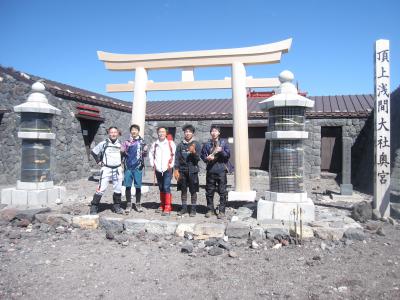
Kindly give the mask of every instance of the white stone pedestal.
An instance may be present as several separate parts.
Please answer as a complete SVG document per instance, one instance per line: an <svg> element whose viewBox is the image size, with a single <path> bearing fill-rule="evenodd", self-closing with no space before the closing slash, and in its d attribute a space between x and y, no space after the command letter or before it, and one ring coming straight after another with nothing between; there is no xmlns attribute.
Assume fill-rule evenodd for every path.
<svg viewBox="0 0 400 300"><path fill-rule="evenodd" d="M63 199L65 199L66 192L66 188L62 186L54 186L52 181L35 183L33 182L24 182L18 181L16 187L10 188L6 188L1 190L1 203L13 207L25 209L30 208L39 208L53 206L53 205L61 203Z"/></svg>
<svg viewBox="0 0 400 300"><path fill-rule="evenodd" d="M243 201L254 202L256 198L256 191L242 192L233 191L229 191L228 194L228 201Z"/></svg>
<svg viewBox="0 0 400 300"><path fill-rule="evenodd" d="M293 221L293 210L297 211L298 210L302 209L302 220L306 222L315 220L315 209L313 201L309 198L307 198L307 193L284 193L266 192L266 200L260 199L257 206L257 220L273 219L278 220Z"/></svg>

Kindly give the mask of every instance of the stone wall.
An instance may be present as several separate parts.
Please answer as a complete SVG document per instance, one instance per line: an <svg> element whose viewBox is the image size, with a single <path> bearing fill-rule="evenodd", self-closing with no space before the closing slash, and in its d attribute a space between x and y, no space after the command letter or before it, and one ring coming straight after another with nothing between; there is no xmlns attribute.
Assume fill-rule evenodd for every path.
<svg viewBox="0 0 400 300"><path fill-rule="evenodd" d="M57 139L53 141L52 156L52 172L55 183L88 177L91 175L91 169L96 168L93 159L88 157L84 142L80 121L74 116L77 105L84 104L68 99L64 99L56 97L50 93L46 92L50 104L61 110L61 115L54 118L53 129ZM309 119L306 124L306 129L310 134L310 138L304 142L305 162L305 174L307 179L318 178L320 174L321 164L321 126L342 126L342 136L353 138L352 169L354 179L369 173L363 172L370 167L373 157L364 150L372 145L368 139L370 130L365 125L366 119ZM16 137L20 118L19 114L11 112L0 115L0 140L1 144L0 159L0 184L14 184L19 176L20 169L21 141ZM184 124L191 123L196 129L196 138L202 143L210 138L209 131L211 124L233 124L231 120L172 121L147 121L144 139L149 144L157 138L157 126L176 127L175 141L179 141L184 137L181 128ZM0 107L12 110L14 106L25 102L31 90L30 84L19 81L6 74L0 74ZM129 136L130 113L104 107L96 106L101 112L101 116L105 118L105 122L100 124L91 147L101 141L107 136L106 129L112 125L119 127L122 131L122 140ZM249 124L266 124L266 120L249 120ZM204 163L199 166L204 172Z"/></svg>
<svg viewBox="0 0 400 300"><path fill-rule="evenodd" d="M56 183L73 180L79 178L89 177L94 164L93 160L88 158L82 134L80 121L74 115L76 106L82 103L56 97L48 92L45 92L50 104L61 110L61 115L53 118L53 131L56 135L56 139L52 141L51 166L53 179ZM13 112L13 107L26 101L31 91L31 86L24 82L19 81L6 74L0 74L0 98L1 108L10 109L11 112L3 114L0 123L0 139L1 143L0 160L0 184L15 184L20 175L21 140L17 137L17 133L20 120L20 115ZM105 122L101 123L93 143L97 143L104 139L106 135L106 128L113 125L123 128L130 122L130 114L123 112L103 107L98 107L101 111L101 115L105 117ZM114 123L109 120L116 120Z"/></svg>

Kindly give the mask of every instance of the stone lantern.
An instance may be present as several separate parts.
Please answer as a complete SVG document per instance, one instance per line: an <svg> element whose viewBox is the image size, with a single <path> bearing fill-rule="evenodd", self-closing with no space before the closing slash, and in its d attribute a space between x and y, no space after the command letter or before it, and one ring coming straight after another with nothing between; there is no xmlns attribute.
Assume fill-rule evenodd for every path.
<svg viewBox="0 0 400 300"><path fill-rule="evenodd" d="M314 205L311 199L308 198L304 186L304 157L303 140L308 138L308 132L305 131L305 110L314 107L314 101L299 95L296 86L291 82L294 78L293 74L289 71L282 71L279 76L281 84L276 94L260 103L261 109L268 112L268 118L269 122L266 137L270 142L270 158L269 163L270 191L266 191L265 198L258 201L257 219L261 220L264 219L292 220L300 215L303 221L310 221L314 220L315 212Z"/></svg>
<svg viewBox="0 0 400 300"><path fill-rule="evenodd" d="M32 92L25 103L14 107L14 111L21 114L21 121L18 136L22 141L21 169L20 178L17 182L16 188L11 188L3 189L1 199L2 203L12 207L31 208L45 207L55 203L59 203L65 194L65 188L60 186L54 186L52 180L50 164L51 150L51 140L55 139L55 135L52 131L52 120L54 115L60 115L60 110L48 104L48 100L44 94L45 87L41 82L37 82L32 85Z"/></svg>

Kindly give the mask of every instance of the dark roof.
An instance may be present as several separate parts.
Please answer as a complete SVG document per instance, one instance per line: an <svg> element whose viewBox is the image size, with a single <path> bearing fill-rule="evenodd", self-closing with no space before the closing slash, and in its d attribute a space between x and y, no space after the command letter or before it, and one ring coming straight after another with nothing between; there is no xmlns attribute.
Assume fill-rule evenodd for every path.
<svg viewBox="0 0 400 300"><path fill-rule="evenodd" d="M231 99L203 99L201 100L180 100L148 101L147 105L146 120L177 120L222 119L232 119L233 104ZM307 116L311 118L367 117L374 107L374 97L371 93L362 95L346 95L324 96L309 96L307 97L315 101L315 106L311 111L307 112ZM131 112L132 106L130 102L123 101L110 97L50 80L44 79L8 68L0 67L0 72L6 73L15 78L31 84L38 80L42 79L48 91L58 97L74 100L84 103L98 106L107 107L126 112ZM248 110L249 118L254 119L267 117L266 113L261 111L258 103L263 100L260 98L248 98Z"/></svg>

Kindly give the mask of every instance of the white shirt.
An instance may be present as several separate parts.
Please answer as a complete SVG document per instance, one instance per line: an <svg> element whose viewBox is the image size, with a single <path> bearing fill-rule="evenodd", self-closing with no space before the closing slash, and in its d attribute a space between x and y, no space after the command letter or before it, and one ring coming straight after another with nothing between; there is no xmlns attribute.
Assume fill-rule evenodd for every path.
<svg viewBox="0 0 400 300"><path fill-rule="evenodd" d="M149 156L150 165L154 167L158 172L164 172L168 170L173 168L175 161L175 156L176 146L173 141L169 141L166 139L163 141L158 140L151 145Z"/></svg>

